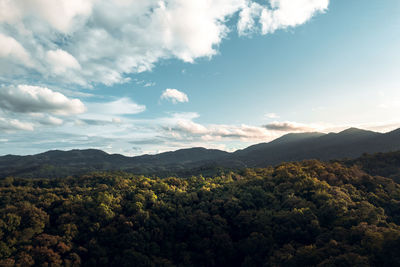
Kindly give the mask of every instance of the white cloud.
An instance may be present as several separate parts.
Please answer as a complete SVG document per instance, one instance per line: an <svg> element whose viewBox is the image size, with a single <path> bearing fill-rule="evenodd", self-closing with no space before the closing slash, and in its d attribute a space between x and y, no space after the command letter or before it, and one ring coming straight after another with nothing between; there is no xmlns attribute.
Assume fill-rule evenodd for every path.
<svg viewBox="0 0 400 267"><path fill-rule="evenodd" d="M156 82L141 80L139 80L135 78L134 81L136 84L144 87L151 87L156 85Z"/></svg>
<svg viewBox="0 0 400 267"><path fill-rule="evenodd" d="M175 123L177 124L172 127L174 128L169 128L172 130L185 132L191 134L207 134L209 131L206 127L200 124L194 122L190 120L180 120Z"/></svg>
<svg viewBox="0 0 400 267"><path fill-rule="evenodd" d="M166 131L174 137L179 137L179 139L200 139L204 141L215 141L225 139L225 140L260 141L270 140L275 134L262 127L244 125L246 124L236 125L212 124L204 125L194 122L193 119L197 118L199 114L193 113L183 114L174 114L173 117L162 122L164 131Z"/></svg>
<svg viewBox="0 0 400 267"><path fill-rule="evenodd" d="M0 64L0 75L12 81L21 76L44 80L69 84L77 84L90 87L97 83L110 85L129 81L128 74L151 70L159 60L174 58L187 62L193 62L199 58L209 58L216 54L219 46L230 30L227 24L235 18L234 14L240 14L237 26L238 33L256 32L269 33L281 28L291 27L304 23L315 14L326 10L329 0L269 0L270 8L250 0L148 0L144 1L124 0L113 1L103 0L0 0L0 42L2 49L0 57L16 58ZM21 62L30 69L15 71ZM35 74L30 70L34 66Z"/></svg>
<svg viewBox="0 0 400 267"><path fill-rule="evenodd" d="M84 113L85 109L84 104L78 99L70 99L58 92L55 92L47 88L37 86L19 85L18 86L0 87L0 108L4 110L19 113L48 113L64 115Z"/></svg>
<svg viewBox="0 0 400 267"><path fill-rule="evenodd" d="M34 131L34 128L32 123L25 122L22 122L16 119L11 119L1 118L0 116L0 132L12 132L16 130Z"/></svg>
<svg viewBox="0 0 400 267"><path fill-rule="evenodd" d="M329 0L270 0L268 5L263 6L254 2L249 1L246 7L243 8L239 15L238 28L239 35L244 35L252 33L256 31L261 31L262 34L267 34L272 33L279 29L283 29L300 25L306 22L317 13L322 13L326 11L329 4Z"/></svg>
<svg viewBox="0 0 400 267"><path fill-rule="evenodd" d="M151 87L156 85L156 83L154 82L148 82L144 84L143 87Z"/></svg>
<svg viewBox="0 0 400 267"><path fill-rule="evenodd" d="M48 62L52 67L53 72L56 74L60 74L64 73L69 69L74 69L78 70L82 68L81 67L79 63L72 55L65 51L61 49L56 49L58 50L51 50L46 53L46 59Z"/></svg>
<svg viewBox="0 0 400 267"><path fill-rule="evenodd" d="M11 37L5 35L0 32L0 58L16 59L18 63L22 63L31 68L32 64L29 54L25 49L18 41Z"/></svg>
<svg viewBox="0 0 400 267"><path fill-rule="evenodd" d="M136 118L132 116L121 116L110 114L94 114L98 117L90 118L93 114L87 113L70 118L63 118L64 122L56 127L40 127L43 122L49 119L48 115L42 115L22 114L17 120L11 119L0 119L0 138L10 140L0 146L0 153L37 153L48 149L98 148L114 153L120 153L129 155L141 153L156 153L191 147L221 148L230 151L243 148L256 143L268 142L290 132L300 132L306 130L322 132L338 132L351 126L345 125L335 125L320 123L307 124L294 122L274 122L275 129L267 129L262 126L239 124L209 124L199 122L199 114L192 112L187 113L171 113L167 116L154 118ZM391 130L399 127L399 123L395 121L389 123L357 125L352 125L360 128L383 131ZM129 150L133 147L140 147L142 152ZM29 131L35 127L35 132ZM22 122L30 119L30 122ZM89 111L93 108L89 106Z"/></svg>
<svg viewBox="0 0 400 267"><path fill-rule="evenodd" d="M146 110L146 106L137 104L128 98L124 97L114 101L101 103L91 103L87 104L88 108L88 113L96 114L111 115L135 114L136 114L140 113Z"/></svg>
<svg viewBox="0 0 400 267"><path fill-rule="evenodd" d="M259 4L255 2L249 2L248 5L243 8L239 14L239 19L237 24L237 28L239 35L248 35L257 32L256 19L260 17L263 9L263 7Z"/></svg>
<svg viewBox="0 0 400 267"><path fill-rule="evenodd" d="M161 100L162 99L168 100L175 104L179 102L181 103L189 101L188 96L184 93L176 89L172 89L168 88L169 89L164 90L161 96Z"/></svg>
<svg viewBox="0 0 400 267"><path fill-rule="evenodd" d="M27 24L31 22L33 27L39 27L49 26L54 29L63 33L69 33L78 22L80 16L86 16L90 15L93 6L92 5L95 0L59 0L55 1L51 0L0 0L0 22L3 22L11 24L21 23L22 22ZM34 25L42 23L48 25Z"/></svg>
<svg viewBox="0 0 400 267"><path fill-rule="evenodd" d="M58 126L63 124L63 120L59 118L51 116L45 116L47 117L40 118L38 121L39 123L43 125Z"/></svg>

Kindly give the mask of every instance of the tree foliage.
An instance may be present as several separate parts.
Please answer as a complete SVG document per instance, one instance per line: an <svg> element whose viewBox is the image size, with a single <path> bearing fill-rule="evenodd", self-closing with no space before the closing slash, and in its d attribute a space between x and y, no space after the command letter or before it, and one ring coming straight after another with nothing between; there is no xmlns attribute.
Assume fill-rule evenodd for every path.
<svg viewBox="0 0 400 267"><path fill-rule="evenodd" d="M210 266L400 266L400 185L393 179L370 175L356 166L349 167L341 163L324 163L317 161L306 161L299 163L285 163L273 168L249 169L238 172L226 172L214 177L195 176L182 178L173 177L163 178L138 176L127 173L96 173L63 179L15 179L10 177L0 181L0 266Z"/></svg>

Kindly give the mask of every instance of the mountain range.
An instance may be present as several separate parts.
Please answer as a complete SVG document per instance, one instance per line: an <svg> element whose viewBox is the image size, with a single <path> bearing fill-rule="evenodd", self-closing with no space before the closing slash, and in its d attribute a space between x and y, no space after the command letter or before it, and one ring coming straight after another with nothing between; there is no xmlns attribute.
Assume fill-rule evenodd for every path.
<svg viewBox="0 0 400 267"><path fill-rule="evenodd" d="M210 169L225 168L239 169L249 167L264 167L290 161L296 161L310 159L317 159L325 161L336 159L354 159L365 153L387 152L400 150L400 129L385 133L381 133L354 128L350 128L341 132L324 134L316 132L304 133L290 133L270 142L257 144L231 153L215 149L195 148L184 149L152 155L129 157L118 154L109 154L103 151L94 149L62 151L54 150L39 154L26 156L5 155L0 157L0 178L9 176L22 177L62 177L96 171L126 171L141 174L152 174L165 175L199 172L203 173Z"/></svg>

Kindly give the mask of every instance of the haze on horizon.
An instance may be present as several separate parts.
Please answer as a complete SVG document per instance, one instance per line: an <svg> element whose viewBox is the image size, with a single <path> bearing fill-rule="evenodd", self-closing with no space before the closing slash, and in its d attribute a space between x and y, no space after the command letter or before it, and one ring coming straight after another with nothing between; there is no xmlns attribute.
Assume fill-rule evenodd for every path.
<svg viewBox="0 0 400 267"><path fill-rule="evenodd" d="M111 1L101 0L0 0L0 141L0 154L32 154L55 149L62 150L92 148L128 155L150 154L190 147L214 148L231 151L257 143L270 141L289 132L337 132L350 127L386 132L400 127L400 15L400 2L396 0L381 1L307 0L216 0L212 1L196 0L148 0L144 1L126 0Z"/></svg>

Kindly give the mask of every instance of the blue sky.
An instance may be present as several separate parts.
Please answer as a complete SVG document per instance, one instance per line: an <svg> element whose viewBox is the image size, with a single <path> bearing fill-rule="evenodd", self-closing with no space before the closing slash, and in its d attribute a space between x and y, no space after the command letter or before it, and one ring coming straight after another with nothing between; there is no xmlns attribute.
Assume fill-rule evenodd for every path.
<svg viewBox="0 0 400 267"><path fill-rule="evenodd" d="M380 1L277 0L269 1L222 0L210 2L197 0L141 1L120 0L113 2L102 0L31 0L24 4L22 0L12 2L0 0L6 8L0 12L0 43L4 48L0 55L0 154L32 154L52 149L97 148L112 153L131 155L159 152L197 146L233 151L255 143L266 142L289 132L319 131L324 132L339 131L351 126L385 132L400 127L400 2L396 0Z"/></svg>

